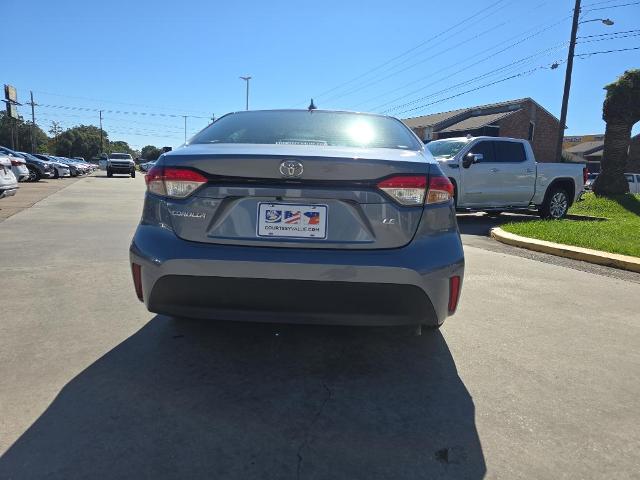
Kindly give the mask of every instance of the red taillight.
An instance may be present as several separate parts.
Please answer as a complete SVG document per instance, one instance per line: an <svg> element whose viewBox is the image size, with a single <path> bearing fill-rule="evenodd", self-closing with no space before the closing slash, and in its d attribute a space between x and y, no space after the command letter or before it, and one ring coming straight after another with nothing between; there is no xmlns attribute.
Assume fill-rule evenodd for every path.
<svg viewBox="0 0 640 480"><path fill-rule="evenodd" d="M420 175L410 175L408 176L396 176L388 178L377 184L378 188L382 190L399 203L403 205L423 205L426 191L426 176Z"/></svg>
<svg viewBox="0 0 640 480"><path fill-rule="evenodd" d="M459 276L454 276L449 278L449 295L448 310L449 314L453 314L457 307L460 291L460 280L461 280Z"/></svg>
<svg viewBox="0 0 640 480"><path fill-rule="evenodd" d="M589 172L587 167L584 167L583 170L583 184L586 184L588 179L588 176Z"/></svg>
<svg viewBox="0 0 640 480"><path fill-rule="evenodd" d="M26 162L18 160L16 160L12 158L11 161L12 166L17 166L25 164Z"/></svg>
<svg viewBox="0 0 640 480"><path fill-rule="evenodd" d="M145 178L147 186L149 192L159 195L174 198L186 198L201 186L207 182L207 178L203 175L193 170L180 168L154 166L150 169Z"/></svg>
<svg viewBox="0 0 640 480"><path fill-rule="evenodd" d="M132 273L135 290L137 296L140 301L143 301L142 278L141 280L141 266L132 262L131 269L132 267Z"/></svg>
<svg viewBox="0 0 640 480"><path fill-rule="evenodd" d="M435 176L430 176L428 192L427 193L426 204L431 204L447 202L453 198L454 194L454 186L448 178L444 176Z"/></svg>

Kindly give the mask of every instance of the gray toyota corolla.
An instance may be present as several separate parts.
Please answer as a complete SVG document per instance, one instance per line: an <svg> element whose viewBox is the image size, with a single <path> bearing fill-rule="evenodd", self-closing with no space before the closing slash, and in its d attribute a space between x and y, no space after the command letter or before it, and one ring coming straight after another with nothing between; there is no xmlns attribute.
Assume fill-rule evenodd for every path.
<svg viewBox="0 0 640 480"><path fill-rule="evenodd" d="M142 218L131 244L130 257L136 294L150 311L174 316L251 321L364 325L422 325L436 328L456 310L463 278L464 258L453 205L453 186L413 132L395 118L370 114L313 110L274 110L241 112L225 115L197 134L186 146L162 155L146 177L147 190Z"/></svg>

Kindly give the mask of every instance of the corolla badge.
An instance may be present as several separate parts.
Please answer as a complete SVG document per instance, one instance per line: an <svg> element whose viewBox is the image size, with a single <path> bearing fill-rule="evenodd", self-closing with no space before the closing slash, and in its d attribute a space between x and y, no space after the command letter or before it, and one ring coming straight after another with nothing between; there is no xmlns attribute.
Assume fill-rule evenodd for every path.
<svg viewBox="0 0 640 480"><path fill-rule="evenodd" d="M170 213L173 216L184 217L198 219L203 219L206 217L206 213L202 212L191 212L185 211L171 210Z"/></svg>
<svg viewBox="0 0 640 480"><path fill-rule="evenodd" d="M285 160L281 162L279 169L280 172L283 177L291 178L295 178L300 177L303 173L303 164L296 160Z"/></svg>

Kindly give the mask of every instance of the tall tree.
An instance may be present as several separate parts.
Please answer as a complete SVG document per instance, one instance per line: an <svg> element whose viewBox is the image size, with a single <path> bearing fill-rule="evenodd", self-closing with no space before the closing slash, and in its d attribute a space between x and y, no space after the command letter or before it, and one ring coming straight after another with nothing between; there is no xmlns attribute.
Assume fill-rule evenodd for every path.
<svg viewBox="0 0 640 480"><path fill-rule="evenodd" d="M624 173L627 161L633 125L640 120L640 68L627 71L614 82L605 87L606 95L603 107L603 119L606 123L603 157L601 167L601 172L594 183L593 188L594 193L599 196L609 196L627 193L629 189Z"/></svg>
<svg viewBox="0 0 640 480"><path fill-rule="evenodd" d="M157 160L158 157L162 154L162 150L152 145L148 145L144 147L143 147L141 151L141 157L149 161Z"/></svg>
<svg viewBox="0 0 640 480"><path fill-rule="evenodd" d="M52 150L58 155L71 157L80 156L86 159L90 159L96 157L100 152L100 128L90 125L81 125L66 130L58 135L54 140ZM105 142L108 142L108 134L103 130L103 137Z"/></svg>
<svg viewBox="0 0 640 480"><path fill-rule="evenodd" d="M17 119L13 120L8 117L4 111L0 111L0 145L9 147L11 144L11 126L10 121L14 123L17 135L15 149L21 151L26 151L31 152L32 147L31 138L31 122L27 122L21 117ZM38 152L45 151L47 146L48 138L45 132L36 125L34 129L34 134L36 142L36 149Z"/></svg>
<svg viewBox="0 0 640 480"><path fill-rule="evenodd" d="M109 152L129 153L134 157L136 152L129 146L127 142L123 141L113 141L109 143Z"/></svg>

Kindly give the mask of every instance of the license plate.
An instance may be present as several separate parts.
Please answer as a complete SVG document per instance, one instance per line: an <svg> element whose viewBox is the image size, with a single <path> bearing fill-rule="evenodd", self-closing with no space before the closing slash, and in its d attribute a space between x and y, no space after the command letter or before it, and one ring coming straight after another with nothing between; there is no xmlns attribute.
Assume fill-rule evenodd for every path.
<svg viewBox="0 0 640 480"><path fill-rule="evenodd" d="M327 233L327 217L328 209L327 205L282 204L274 203L258 203L257 236L262 237L272 237L326 239Z"/></svg>

